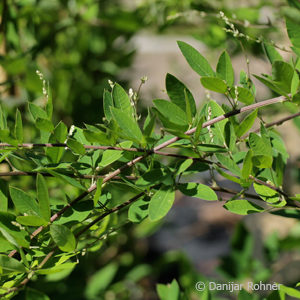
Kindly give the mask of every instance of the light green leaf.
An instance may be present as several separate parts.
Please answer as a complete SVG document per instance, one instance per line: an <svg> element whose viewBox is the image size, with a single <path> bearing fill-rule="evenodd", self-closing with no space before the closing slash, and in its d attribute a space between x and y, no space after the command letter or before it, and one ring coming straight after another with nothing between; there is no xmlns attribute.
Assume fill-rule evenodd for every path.
<svg viewBox="0 0 300 300"><path fill-rule="evenodd" d="M173 281L172 280L171 284L163 285L165 284L157 284L156 288L160 299L163 300L179 300L180 298L180 289L178 284L176 280L174 278Z"/></svg>
<svg viewBox="0 0 300 300"><path fill-rule="evenodd" d="M221 79L225 80L228 85L231 86L234 84L234 72L231 61L230 57L226 51L224 51L221 55L218 62L217 67L217 75L220 76Z"/></svg>
<svg viewBox="0 0 300 300"><path fill-rule="evenodd" d="M105 150L103 153L99 166L104 168L105 167L111 164L119 159L124 155L124 151L109 150ZM120 143L119 147L124 148L130 148L132 144L132 141L125 141L121 143Z"/></svg>
<svg viewBox="0 0 300 300"><path fill-rule="evenodd" d="M114 103L115 108L119 109L124 113L130 118L133 118L133 109L131 105L130 99L126 92L125 91L120 85L116 83L113 88L112 92L112 96Z"/></svg>
<svg viewBox="0 0 300 300"><path fill-rule="evenodd" d="M182 53L193 70L199 74L201 76L214 76L215 74L207 60L194 48L186 43L181 41L178 41L177 43Z"/></svg>
<svg viewBox="0 0 300 300"><path fill-rule="evenodd" d="M258 110L256 109L248 115L247 116L237 127L236 129L236 133L237 137L241 137L250 130L254 123L257 117L257 114Z"/></svg>
<svg viewBox="0 0 300 300"><path fill-rule="evenodd" d="M6 143L7 143L13 146L18 146L18 144L19 144L17 140L13 139L10 135L10 133L9 129L0 129L0 141Z"/></svg>
<svg viewBox="0 0 300 300"><path fill-rule="evenodd" d="M172 206L175 199L175 191L173 191L170 187L162 186L152 197L149 204L149 217L150 221L157 221L162 218L168 213Z"/></svg>
<svg viewBox="0 0 300 300"><path fill-rule="evenodd" d="M184 161L180 164L180 165L176 172L177 176L178 175L182 173L187 169L193 164L193 159L188 159Z"/></svg>
<svg viewBox="0 0 300 300"><path fill-rule="evenodd" d="M209 90L224 94L227 90L227 86L223 79L222 79L215 77L209 77L205 76L200 78L201 83L203 86L205 88Z"/></svg>
<svg viewBox="0 0 300 300"><path fill-rule="evenodd" d="M84 136L89 143L94 143L104 145L110 145L111 143L107 136L107 134L101 131L100 130L96 132L89 130L83 130L83 132Z"/></svg>
<svg viewBox="0 0 300 300"><path fill-rule="evenodd" d="M296 289L289 287L286 286L282 284L280 284L280 291L291 297L293 297L297 299L300 299L300 291Z"/></svg>
<svg viewBox="0 0 300 300"><path fill-rule="evenodd" d="M48 83L48 97L45 109L46 109L46 112L49 120L53 119L52 118L53 112L53 101L52 92Z"/></svg>
<svg viewBox="0 0 300 300"><path fill-rule="evenodd" d="M5 239L17 247L22 247L29 248L30 243L29 241L29 237L28 233L24 230L19 230L21 229L13 224L13 223L16 219L16 218L13 214L4 212L0 212L0 231Z"/></svg>
<svg viewBox="0 0 300 300"><path fill-rule="evenodd" d="M256 213L264 211L265 210L261 207L247 200L241 199L237 199L239 200L229 200L223 207L230 211L230 212L241 215L247 215L252 213Z"/></svg>
<svg viewBox="0 0 300 300"><path fill-rule="evenodd" d="M298 24L287 18L286 21L286 26L289 38L294 47L299 48L300 48L300 37L299 24Z"/></svg>
<svg viewBox="0 0 300 300"><path fill-rule="evenodd" d="M36 180L37 196L39 204L40 215L46 220L49 221L51 216L50 205L48 190L46 182L44 178L41 174L38 174Z"/></svg>
<svg viewBox="0 0 300 300"><path fill-rule="evenodd" d="M22 225L27 226L45 226L49 223L43 218L38 216L18 216L16 219L16 221Z"/></svg>
<svg viewBox="0 0 300 300"><path fill-rule="evenodd" d="M11 273L26 273L26 269L22 263L16 259L11 257L9 257L6 255L4 255L0 254L0 266L2 270L1 275L3 275Z"/></svg>
<svg viewBox="0 0 300 300"><path fill-rule="evenodd" d="M56 224L51 224L50 227L50 234L54 241L60 249L61 250L65 252L71 252L75 250L76 244L76 240L73 234L67 226Z"/></svg>
<svg viewBox="0 0 300 300"><path fill-rule="evenodd" d="M188 101L192 115L196 114L196 105L193 96L186 86L174 76L168 73L166 76L166 89L169 97L171 101L172 102L178 106L184 111L186 111L186 101ZM184 99L187 98L186 100Z"/></svg>
<svg viewBox="0 0 300 300"><path fill-rule="evenodd" d="M237 87L237 89L235 88L231 88L230 93L231 97L235 99L236 97L237 99L237 100L247 105L249 105L253 103L255 99L253 93L252 95L251 91L243 87Z"/></svg>
<svg viewBox="0 0 300 300"><path fill-rule="evenodd" d="M281 61L283 60L282 56L278 53L274 46L271 45L266 43L263 43L263 47L270 62L272 64L277 60L281 60Z"/></svg>
<svg viewBox="0 0 300 300"><path fill-rule="evenodd" d="M218 198L215 192L209 187L203 184L196 183L190 182L191 183L180 184L179 186L179 190L184 194L188 196L193 197L199 198L203 200L214 201L218 200Z"/></svg>
<svg viewBox="0 0 300 300"><path fill-rule="evenodd" d="M248 180L250 173L251 175L253 165L252 162L252 158L253 154L252 150L249 150L246 155L243 163L242 174L242 178L246 180L247 178Z"/></svg>
<svg viewBox="0 0 300 300"><path fill-rule="evenodd" d="M23 141L23 130L22 119L20 111L17 108L16 112L15 123L15 132L14 130L15 137L18 141L20 143L24 142Z"/></svg>
<svg viewBox="0 0 300 300"><path fill-rule="evenodd" d="M291 85L294 73L294 71L293 67L289 64L283 61L275 61L272 65L272 73L273 79L276 84L278 88L286 93L290 93L291 89Z"/></svg>
<svg viewBox="0 0 300 300"><path fill-rule="evenodd" d="M216 156L219 162L223 165L228 168L230 172L238 176L242 175L241 174L241 171L237 164L234 161L234 160L227 156L220 154L216 154Z"/></svg>
<svg viewBox="0 0 300 300"><path fill-rule="evenodd" d="M250 133L249 137L249 141L250 147L251 148L253 152L252 161L254 165L260 168L268 168L272 166L273 159L272 154L272 148L270 142L270 141L265 138L261 137L254 133Z"/></svg>
<svg viewBox="0 0 300 300"><path fill-rule="evenodd" d="M29 110L34 120L38 119L36 118L48 119L48 116L46 112L40 107L34 104L29 102L28 105Z"/></svg>
<svg viewBox="0 0 300 300"><path fill-rule="evenodd" d="M279 194L274 190L264 185L254 183L253 186L256 193L265 201L269 203L275 203L279 202Z"/></svg>
<svg viewBox="0 0 300 300"><path fill-rule="evenodd" d="M19 189L14 187L10 187L10 194L13 202L18 212L22 214L26 213L32 215L39 215L39 208L37 203L36 200L23 191Z"/></svg>
<svg viewBox="0 0 300 300"><path fill-rule="evenodd" d="M113 107L113 100L111 94L106 90L104 90L103 97L103 106L104 114L107 120L109 121L112 119L111 110L110 112L110 107Z"/></svg>
<svg viewBox="0 0 300 300"><path fill-rule="evenodd" d="M54 127L51 121L47 119L41 118L37 118L35 124L37 128L43 131L49 132L53 132L54 128Z"/></svg>
<svg viewBox="0 0 300 300"><path fill-rule="evenodd" d="M97 181L97 186L96 191L93 198L94 206L96 206L100 198L102 192L102 188L103 178L98 178Z"/></svg>
<svg viewBox="0 0 300 300"><path fill-rule="evenodd" d="M157 99L152 101L154 102L154 103L159 112L170 122L181 126L187 126L188 124L187 118L185 112L176 105L173 103L165 100ZM169 128L172 129L174 128Z"/></svg>
<svg viewBox="0 0 300 300"><path fill-rule="evenodd" d="M295 71L294 71L292 80L291 85L291 95L293 96L298 92L299 84L299 77L297 72Z"/></svg>
<svg viewBox="0 0 300 300"><path fill-rule="evenodd" d="M99 297L97 297L101 291L103 291L109 286L116 274L118 269L118 264L115 262L113 262L103 267L98 271L92 275L87 284L84 292L87 299L94 299L98 298L99 300Z"/></svg>
<svg viewBox="0 0 300 300"><path fill-rule="evenodd" d="M139 144L145 145L145 140L137 122L131 118L128 114L116 108L111 108L111 110L113 117L116 121L128 139L132 140L138 143Z"/></svg>
<svg viewBox="0 0 300 300"><path fill-rule="evenodd" d="M81 143L74 139L70 138L68 138L67 142L67 146L71 149L73 153L81 155L84 155L85 153L85 149L83 145Z"/></svg>

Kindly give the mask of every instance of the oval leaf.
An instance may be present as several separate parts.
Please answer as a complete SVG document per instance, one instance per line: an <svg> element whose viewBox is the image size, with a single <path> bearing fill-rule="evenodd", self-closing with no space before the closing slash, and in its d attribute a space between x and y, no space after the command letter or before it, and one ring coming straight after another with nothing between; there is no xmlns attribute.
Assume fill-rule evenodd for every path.
<svg viewBox="0 0 300 300"><path fill-rule="evenodd" d="M197 183L189 182L191 183L180 184L179 186L179 190L184 194L188 196L193 197L199 198L203 200L213 201L218 200L218 198L215 192L209 187L205 185Z"/></svg>
<svg viewBox="0 0 300 300"><path fill-rule="evenodd" d="M65 252L70 252L74 251L76 246L76 242L75 238L73 234L67 226L55 224L51 224L50 229L50 234L54 241L60 249L61 250Z"/></svg>

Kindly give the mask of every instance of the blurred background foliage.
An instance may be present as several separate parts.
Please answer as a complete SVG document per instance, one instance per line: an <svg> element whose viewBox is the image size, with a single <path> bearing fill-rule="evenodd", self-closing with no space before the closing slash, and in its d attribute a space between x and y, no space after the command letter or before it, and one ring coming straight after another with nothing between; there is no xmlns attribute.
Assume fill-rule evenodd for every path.
<svg viewBox="0 0 300 300"><path fill-rule="evenodd" d="M223 30L224 22L218 16L222 10L235 24L238 31L255 38L243 44L245 49L255 55L263 54L261 44L254 41L257 36L270 41L274 33L278 34L277 18L283 13L275 8L287 3L268 1L239 2L226 0L215 1L197 0L144 0L139 2L114 0L2 0L0 4L0 102L12 113L17 106L24 113L26 100L39 104L43 102L41 82L35 72L39 69L50 83L55 106L54 117L56 121L62 120L68 125L75 124L80 125L87 120L90 124L99 122L103 118L102 105L102 97L103 89L108 86L108 79L120 82L120 72L131 65L136 51L130 39L143 30L150 30L159 34L176 33L190 35L212 48L229 48L232 54L240 52L242 48L236 38ZM52 299L157 299L156 283L166 284L176 279L182 292L181 299L235 299L235 295L218 293L211 295L198 292L193 288L197 281L241 281L246 280L255 282L272 280L282 267L277 263L280 257L293 262L293 258L299 252L300 242L300 228L298 223L284 238L273 233L263 241L258 254L254 235L247 230L243 223L238 223L233 234L230 253L221 258L217 271L209 277L201 275L184 254L180 251L158 252L150 237L161 227L161 223L155 224L145 221L134 226L126 223L127 215L125 211L116 221L111 215L110 229L105 231L99 244L90 247L94 252L79 258L81 262L76 268L45 276L42 281L31 281L30 286L44 291ZM54 179L51 186L55 197L59 198L68 193L72 196L72 189L68 190ZM29 177L18 178L18 185L22 187L35 185ZM259 296L250 297L246 292L239 299L263 299ZM124 191L115 184L115 191L124 197ZM30 299L26 293L20 293L17 299ZM28 137L32 137L31 127L25 125ZM273 12L271 17L266 16L266 7ZM295 278L285 284L296 284ZM121 84L126 87L128 83L125 79Z"/></svg>

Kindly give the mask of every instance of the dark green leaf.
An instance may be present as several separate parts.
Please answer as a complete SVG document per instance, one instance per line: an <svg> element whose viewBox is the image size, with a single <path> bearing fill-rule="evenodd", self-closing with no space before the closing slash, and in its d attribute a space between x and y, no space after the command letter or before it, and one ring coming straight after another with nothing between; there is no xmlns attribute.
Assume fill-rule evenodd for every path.
<svg viewBox="0 0 300 300"><path fill-rule="evenodd" d="M243 87L233 87L235 88L231 88L230 93L231 97L238 100L238 101L243 103L247 105L249 105L253 103L255 99L254 96L250 90Z"/></svg>
<svg viewBox="0 0 300 300"><path fill-rule="evenodd" d="M131 222L138 223L139 223L148 216L148 212L149 198L147 197L143 197L138 200L131 205L128 211L128 218Z"/></svg>
<svg viewBox="0 0 300 300"><path fill-rule="evenodd" d="M236 132L237 137L241 137L250 130L254 123L257 117L257 112L258 110L256 109L248 115L247 116L238 126Z"/></svg>
<svg viewBox="0 0 300 300"><path fill-rule="evenodd" d="M111 110L110 112L110 107L113 107L113 100L111 94L106 90L104 90L103 99L103 108L106 119L109 121L112 119Z"/></svg>
<svg viewBox="0 0 300 300"><path fill-rule="evenodd" d="M282 56L278 53L274 46L271 45L266 43L263 43L263 47L271 64L273 64L276 60L280 60L283 61L283 60Z"/></svg>
<svg viewBox="0 0 300 300"><path fill-rule="evenodd" d="M16 219L16 221L22 225L27 226L36 226L34 227L41 226L45 226L49 223L43 218L38 216L18 216Z"/></svg>

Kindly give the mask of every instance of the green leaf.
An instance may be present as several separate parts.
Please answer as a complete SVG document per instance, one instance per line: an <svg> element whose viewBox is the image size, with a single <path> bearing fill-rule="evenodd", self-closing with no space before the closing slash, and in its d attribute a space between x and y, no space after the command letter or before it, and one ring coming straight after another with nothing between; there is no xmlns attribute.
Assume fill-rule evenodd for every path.
<svg viewBox="0 0 300 300"><path fill-rule="evenodd" d="M243 103L247 105L249 105L253 103L255 99L253 93L252 95L251 91L243 87L233 87L235 88L231 88L230 93L231 97L238 100L238 101Z"/></svg>
<svg viewBox="0 0 300 300"><path fill-rule="evenodd" d="M97 186L96 191L93 198L94 206L96 206L100 198L102 192L102 188L103 178L98 178L97 181Z"/></svg>
<svg viewBox="0 0 300 300"><path fill-rule="evenodd" d="M7 129L7 122L5 110L4 112L1 105L0 106L0 129Z"/></svg>
<svg viewBox="0 0 300 300"><path fill-rule="evenodd" d="M279 194L274 190L264 185L254 183L253 186L256 193L265 201L269 203L276 203L280 201L279 198Z"/></svg>
<svg viewBox="0 0 300 300"><path fill-rule="evenodd" d="M289 64L283 61L275 61L272 65L272 73L273 79L276 84L276 86L286 93L290 93L292 80L293 79L294 71L293 67Z"/></svg>
<svg viewBox="0 0 300 300"><path fill-rule="evenodd" d="M153 101L158 111L171 123L182 126L188 126L188 123L187 118L185 112L176 105L173 103L165 100L157 99ZM169 128L172 129L174 128Z"/></svg>
<svg viewBox="0 0 300 300"><path fill-rule="evenodd" d="M49 120L53 119L52 118L53 112L53 101L52 92L48 83L48 97L45 109L46 109L46 112Z"/></svg>
<svg viewBox="0 0 300 300"><path fill-rule="evenodd" d="M252 150L249 150L246 155L243 163L242 174L242 178L246 180L247 179L248 179L252 171L253 164L252 163L252 158L253 154Z"/></svg>
<svg viewBox="0 0 300 300"><path fill-rule="evenodd" d="M185 85L174 76L168 73L166 76L166 89L169 97L171 101L172 102L178 106L184 111L186 111L186 101L188 102L192 115L195 115L196 111L196 106L194 98L190 91L189 91Z"/></svg>
<svg viewBox="0 0 300 300"><path fill-rule="evenodd" d="M43 218L38 216L18 216L16 219L16 221L22 225L27 226L45 226L49 223Z"/></svg>
<svg viewBox="0 0 300 300"><path fill-rule="evenodd" d="M205 121L205 117L203 115L200 119L199 117L199 120L196 126L196 130L194 134L194 140L196 144L199 140L203 125L204 121Z"/></svg>
<svg viewBox="0 0 300 300"><path fill-rule="evenodd" d="M218 200L218 198L215 192L209 187L203 184L196 183L190 182L191 183L180 184L179 186L179 190L184 194L188 196L193 197L199 198L203 200L214 201Z"/></svg>
<svg viewBox="0 0 300 300"><path fill-rule="evenodd" d="M176 280L174 278L173 281L172 280L171 284L163 285L165 284L157 284L156 288L160 299L163 300L177 300L181 299L180 296L180 289L178 284Z"/></svg>
<svg viewBox="0 0 300 300"><path fill-rule="evenodd" d="M7 143L13 146L18 146L18 144L19 144L17 140L13 139L10 135L10 133L9 129L0 129L0 141L6 143Z"/></svg>
<svg viewBox="0 0 300 300"><path fill-rule="evenodd" d="M128 219L132 222L136 223L140 223L143 220L148 216L148 209L149 201L149 197L143 197L139 199L131 205L128 211Z"/></svg>
<svg viewBox="0 0 300 300"><path fill-rule="evenodd" d="M237 199L239 200L231 200L226 203L223 207L227 209L229 211L236 214L243 215L247 215L252 213L256 213L264 211L265 210L261 207L247 200L241 199Z"/></svg>
<svg viewBox="0 0 300 300"><path fill-rule="evenodd" d="M111 110L110 112L110 107L113 107L113 100L111 94L106 90L104 90L103 97L103 106L104 114L107 120L109 121L112 119Z"/></svg>
<svg viewBox="0 0 300 300"><path fill-rule="evenodd" d="M111 143L112 142L108 139L107 134L101 131L100 130L96 132L89 130L83 130L83 132L84 136L89 143L94 143L104 145L110 145Z"/></svg>
<svg viewBox="0 0 300 300"><path fill-rule="evenodd" d="M182 173L188 169L193 163L193 159L186 159L188 160L184 160L180 165L176 172L176 175L178 175Z"/></svg>
<svg viewBox="0 0 300 300"><path fill-rule="evenodd" d="M68 131L66 125L61 121L60 121L55 128L53 133L50 135L49 139L49 143L64 143L67 137ZM52 147L46 149L46 153L52 163L59 163L62 156L65 151L66 150L62 147Z"/></svg>
<svg viewBox="0 0 300 300"><path fill-rule="evenodd" d="M173 191L170 187L162 186L152 197L149 204L149 217L150 221L157 221L162 218L168 213L172 206L175 199L175 191Z"/></svg>
<svg viewBox="0 0 300 300"><path fill-rule="evenodd" d="M275 92L280 95L284 95L287 96L287 93L282 90L281 89L275 82L271 80L264 77L261 77L254 74L253 76L263 83L265 85Z"/></svg>
<svg viewBox="0 0 300 300"><path fill-rule="evenodd" d="M297 72L295 71L294 70L293 77L291 83L291 95L293 96L298 92L299 84L299 77Z"/></svg>
<svg viewBox="0 0 300 300"><path fill-rule="evenodd" d="M11 273L26 273L26 269L22 263L16 259L11 257L9 257L6 255L4 255L0 254L0 263L1 275L3 275Z"/></svg>
<svg viewBox="0 0 300 300"><path fill-rule="evenodd" d="M291 297L296 297L294 298L300 299L300 291L296 289L280 284L280 291L285 293L287 295Z"/></svg>
<svg viewBox="0 0 300 300"><path fill-rule="evenodd" d="M54 128L54 127L51 121L47 119L41 118L37 118L35 123L36 127L42 131L51 132L53 132Z"/></svg>
<svg viewBox="0 0 300 300"><path fill-rule="evenodd" d="M204 88L209 89L209 90L224 94L227 90L227 86L223 79L222 79L215 77L209 77L205 76L200 78L201 84L202 84Z"/></svg>
<svg viewBox="0 0 300 300"><path fill-rule="evenodd" d="M29 102L28 105L29 110L34 120L38 119L36 118L48 119L48 116L46 112L40 107L34 104Z"/></svg>
<svg viewBox="0 0 300 300"><path fill-rule="evenodd" d="M50 227L50 234L54 241L60 249L61 250L65 252L71 252L75 250L76 244L76 240L73 234L67 226L56 224L51 224Z"/></svg>
<svg viewBox="0 0 300 300"><path fill-rule="evenodd" d="M30 243L30 239L28 233L24 230L20 230L20 228L14 225L16 218L13 214L4 212L0 212L0 231L5 239L17 247L22 247L29 248Z"/></svg>
<svg viewBox="0 0 300 300"><path fill-rule="evenodd" d="M92 275L87 284L84 293L87 299L99 299L98 294L102 291L106 290L116 275L118 268L118 264L115 262L113 262L103 267L98 271Z"/></svg>
<svg viewBox="0 0 300 300"><path fill-rule="evenodd" d="M242 137L245 134L250 130L254 123L257 117L257 114L258 110L256 109L248 115L247 116L237 127L236 130L236 134L238 138Z"/></svg>
<svg viewBox="0 0 300 300"><path fill-rule="evenodd" d="M254 133L250 133L249 137L249 141L250 147L251 148L253 152L252 161L254 165L260 168L270 168L272 165L273 159L272 154L273 154L271 145L269 141L265 138L261 137Z"/></svg>
<svg viewBox="0 0 300 300"><path fill-rule="evenodd" d="M237 164L232 159L227 156L220 154L216 154L216 156L219 162L226 167L227 167L229 171L238 176L242 175L241 174L241 171Z"/></svg>
<svg viewBox="0 0 300 300"><path fill-rule="evenodd" d="M184 90L185 98L186 110L185 110L187 118L188 123L191 125L192 125L193 119L193 115L192 113L190 104L187 92L188 91Z"/></svg>
<svg viewBox="0 0 300 300"><path fill-rule="evenodd" d="M0 179L0 211L5 212L7 211L8 205L8 185L6 181L7 180L4 180Z"/></svg>
<svg viewBox="0 0 300 300"><path fill-rule="evenodd" d="M37 195L39 206L40 215L46 220L49 221L51 216L50 203L49 199L48 190L46 182L44 178L41 174L38 174L36 180Z"/></svg>
<svg viewBox="0 0 300 300"><path fill-rule="evenodd" d="M71 149L73 153L81 155L84 155L85 153L85 149L83 145L81 143L74 139L70 138L68 138L67 142L67 146Z"/></svg>
<svg viewBox="0 0 300 300"><path fill-rule="evenodd" d="M177 43L182 53L193 70L199 74L201 76L214 76L215 74L207 60L194 48L186 43L181 41L178 41Z"/></svg>
<svg viewBox="0 0 300 300"><path fill-rule="evenodd" d="M18 212L22 214L27 213L25 214L35 215L39 215L39 209L38 205L34 199L26 193L23 191L19 189L14 187L10 187L10 194L13 202Z"/></svg>
<svg viewBox="0 0 300 300"><path fill-rule="evenodd" d="M225 80L228 85L231 86L234 84L234 72L231 61L230 57L226 51L224 51L221 55L218 62L217 67L217 74L221 79Z"/></svg>
<svg viewBox="0 0 300 300"><path fill-rule="evenodd" d="M272 65L276 60L280 60L283 61L283 60L282 56L278 53L274 46L271 45L266 43L263 43L263 47L270 62Z"/></svg>
<svg viewBox="0 0 300 300"><path fill-rule="evenodd" d="M299 48L300 48L300 37L299 24L298 24L287 18L286 21L286 26L289 38L294 47Z"/></svg>
<svg viewBox="0 0 300 300"><path fill-rule="evenodd" d="M82 185L74 178L72 178L64 174L59 173L55 171L48 169L46 169L46 171L56 178L60 178L61 179L65 182L70 184L80 189L85 190L87 189Z"/></svg>
<svg viewBox="0 0 300 300"><path fill-rule="evenodd" d="M23 130L22 119L20 111L17 108L16 112L15 123L15 132L14 130L15 137L18 141L20 143L24 142L23 141Z"/></svg>
<svg viewBox="0 0 300 300"><path fill-rule="evenodd" d="M103 153L99 166L103 168L109 165L118 160L124 155L124 151L110 150L105 150ZM124 148L130 148L132 144L132 142L130 141L127 141L120 143L119 147Z"/></svg>
<svg viewBox="0 0 300 300"><path fill-rule="evenodd" d="M132 140L138 143L139 144L145 145L145 140L137 122L131 118L128 114L116 108L111 108L111 110L113 117L116 121L128 139Z"/></svg>
<svg viewBox="0 0 300 300"><path fill-rule="evenodd" d="M125 91L120 85L116 83L113 88L112 92L112 96L114 103L115 108L120 109L120 111L127 115L128 117L132 119L133 117L133 109L131 105L131 102L129 97Z"/></svg>

